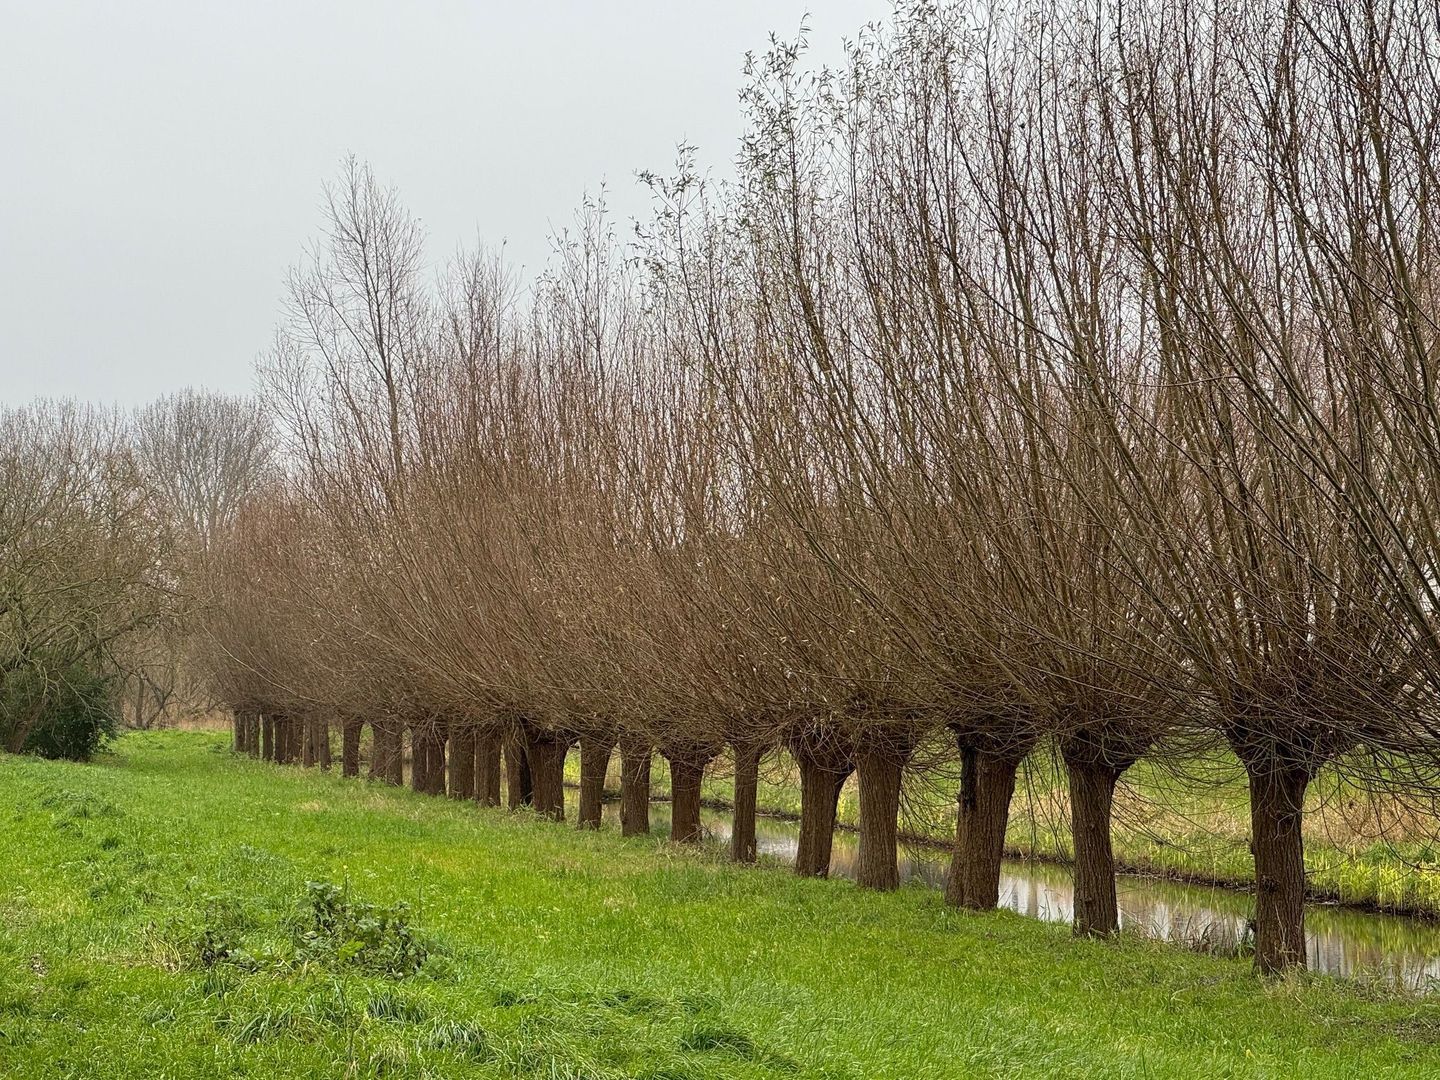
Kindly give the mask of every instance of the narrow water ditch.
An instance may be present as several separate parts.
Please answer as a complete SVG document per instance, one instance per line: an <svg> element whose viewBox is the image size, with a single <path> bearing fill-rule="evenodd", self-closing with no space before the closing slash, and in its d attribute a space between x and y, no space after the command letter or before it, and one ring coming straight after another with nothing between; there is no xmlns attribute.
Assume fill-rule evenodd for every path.
<svg viewBox="0 0 1440 1080"><path fill-rule="evenodd" d="M1306 905L1309 969L1340 978L1371 978L1411 990L1428 991L1440 987L1440 922L1320 904ZM1246 893L1221 887L1185 884L1162 879L1123 874L1117 877L1122 929L1157 939L1214 952L1233 954L1245 949L1254 899ZM1006 860L1002 870L1000 906L1023 915L1057 923L1068 923L1073 917L1073 887L1069 868L1033 860ZM901 844L899 862L901 881L942 889L949 855L935 847ZM763 816L757 820L757 847L761 856L786 865L794 862L798 841L798 822ZM858 836L852 832L836 830L830 871L833 877L854 878L858 857ZM718 843L730 839L731 817L727 811L710 808L701 813L708 836ZM652 831L668 836L669 805L658 801L651 806ZM606 826L619 829L619 803L607 802L603 810ZM573 822L575 791L567 792L567 814Z"/></svg>

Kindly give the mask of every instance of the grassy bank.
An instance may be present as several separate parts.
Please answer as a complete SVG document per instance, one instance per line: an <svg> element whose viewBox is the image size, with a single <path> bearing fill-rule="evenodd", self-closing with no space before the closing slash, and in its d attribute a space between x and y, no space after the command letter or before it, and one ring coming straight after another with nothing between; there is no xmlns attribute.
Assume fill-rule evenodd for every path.
<svg viewBox="0 0 1440 1080"><path fill-rule="evenodd" d="M980 916L949 912L928 889L870 896L843 882L802 881L774 870L731 868L704 852L676 851L650 838L628 841L360 783L232 758L219 735L170 733L127 736L111 759L88 767L0 757L0 1076L48 1076L821 1077L1434 1075L1440 1068L1440 1006L1315 978L1262 984L1244 964L1139 941L1074 942L1066 930L1004 913Z"/></svg>
<svg viewBox="0 0 1440 1080"><path fill-rule="evenodd" d="M1307 883L1311 899L1385 911L1440 918L1440 822L1387 801L1363 798L1341 786L1332 775L1322 773L1310 790L1305 824ZM1253 884L1247 787L1238 765L1219 760L1190 766L1193 774L1180 779L1144 761L1128 772L1116 796L1114 841L1116 857L1122 869L1192 882L1247 888ZM1058 769L1041 756L1025 764L1018 782L1008 835L1010 854L1068 863L1071 859L1068 796ZM907 785L902 826L911 837L927 842L948 844L953 836L955 778L934 770ZM800 805L798 774L783 752L768 758L757 801L763 811L784 816L799 815ZM703 794L716 804L730 805L734 791L724 758L708 774ZM858 785L852 776L841 795L838 820L842 826L855 828L859 818ZM668 794L668 773L658 757L653 772L655 793ZM578 755L573 754L567 764L570 780L579 780ZM618 790L618 763L613 763L608 785Z"/></svg>

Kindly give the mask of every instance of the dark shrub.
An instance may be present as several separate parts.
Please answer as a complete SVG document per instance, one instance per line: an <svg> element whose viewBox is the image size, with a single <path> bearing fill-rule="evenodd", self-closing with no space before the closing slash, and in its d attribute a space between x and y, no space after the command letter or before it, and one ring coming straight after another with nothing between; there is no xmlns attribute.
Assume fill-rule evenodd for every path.
<svg viewBox="0 0 1440 1080"><path fill-rule="evenodd" d="M116 733L119 717L109 678L79 665L57 673L22 671L6 677L0 695L0 745L7 744L18 725L31 724L21 750L49 758L87 761Z"/></svg>

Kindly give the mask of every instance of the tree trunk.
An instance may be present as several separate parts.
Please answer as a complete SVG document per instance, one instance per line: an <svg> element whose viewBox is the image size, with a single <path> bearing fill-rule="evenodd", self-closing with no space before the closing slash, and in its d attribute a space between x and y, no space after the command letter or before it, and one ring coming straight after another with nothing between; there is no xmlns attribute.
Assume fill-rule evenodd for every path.
<svg viewBox="0 0 1440 1080"><path fill-rule="evenodd" d="M1066 759L1070 785L1072 833L1074 845L1074 932L1080 936L1108 936L1117 932L1119 928L1111 823L1114 789L1122 771L1102 763Z"/></svg>
<svg viewBox="0 0 1440 1080"><path fill-rule="evenodd" d="M742 863L753 863L756 859L756 819L759 765L762 754L761 747L747 744L733 746L735 764L734 803L731 845L731 861Z"/></svg>
<svg viewBox="0 0 1440 1080"><path fill-rule="evenodd" d="M1256 883L1255 966L1261 974L1271 975L1292 967L1305 967L1307 962L1304 916L1305 874L1301 825L1309 774L1304 769L1259 763L1254 767L1247 763L1251 804L1252 838Z"/></svg>
<svg viewBox="0 0 1440 1080"><path fill-rule="evenodd" d="M853 770L853 766L832 761L821 761L796 753L801 775L801 797L802 807L799 839L794 869L797 876L826 877L829 872L839 795L847 778Z"/></svg>
<svg viewBox="0 0 1440 1080"><path fill-rule="evenodd" d="M507 736L504 740L504 753L508 809L514 811L523 806L532 805L534 800L533 779L528 756L518 734Z"/></svg>
<svg viewBox="0 0 1440 1080"><path fill-rule="evenodd" d="M430 728L431 732L428 748L430 758L427 793L436 796L446 795L447 775L447 747L449 728L447 723L433 721Z"/></svg>
<svg viewBox="0 0 1440 1080"><path fill-rule="evenodd" d="M614 745L610 738L594 737L585 737L580 740L581 758L580 789L578 816L578 827L582 829L597 829L601 826L603 805L604 785Z"/></svg>
<svg viewBox="0 0 1440 1080"><path fill-rule="evenodd" d="M288 715L278 714L275 721L275 762L280 765L287 765L292 759L292 749L293 745L291 736L292 720Z"/></svg>
<svg viewBox="0 0 1440 1080"><path fill-rule="evenodd" d="M475 775L476 758L474 746L475 736L474 728L468 725L452 724L448 759L449 767L449 779L448 792L451 798L473 800L476 794Z"/></svg>
<svg viewBox="0 0 1440 1080"><path fill-rule="evenodd" d="M447 725L432 725L428 749L430 754L430 763L428 771L429 784L426 793L437 796L446 795L447 775L447 746L448 734Z"/></svg>
<svg viewBox="0 0 1440 1080"><path fill-rule="evenodd" d="M411 783L412 789L418 793L433 795L443 795L446 791L444 730L433 721L425 721L411 726L411 762L412 766Z"/></svg>
<svg viewBox="0 0 1440 1080"><path fill-rule="evenodd" d="M400 721L385 721L384 728L386 735L385 778L387 783L398 787L404 785L404 726Z"/></svg>
<svg viewBox="0 0 1440 1080"><path fill-rule="evenodd" d="M262 757L264 761L275 762L275 725L273 716L266 712L262 717L261 729Z"/></svg>
<svg viewBox="0 0 1440 1080"><path fill-rule="evenodd" d="M317 723L318 755L319 764L322 769L328 771L332 765L332 757L330 739L330 722L328 717L322 717Z"/></svg>
<svg viewBox="0 0 1440 1080"><path fill-rule="evenodd" d="M553 731L537 729L526 732L526 751L533 783L533 798L536 811L556 821L564 821L564 764L570 740Z"/></svg>
<svg viewBox="0 0 1440 1080"><path fill-rule="evenodd" d="M244 731L245 721L241 711L232 711L232 751L240 754L244 749L245 738Z"/></svg>
<svg viewBox="0 0 1440 1080"><path fill-rule="evenodd" d="M672 810L670 839L675 842L699 844L703 836L700 814L701 810L701 789L706 760L687 754L682 754L674 757L666 757L670 768Z"/></svg>
<svg viewBox="0 0 1440 1080"><path fill-rule="evenodd" d="M649 835L650 831L650 798L652 751L649 745L621 744L621 778L622 794L621 813L622 835L626 837Z"/></svg>
<svg viewBox="0 0 1440 1080"><path fill-rule="evenodd" d="M485 806L497 807L501 805L501 750L499 737L492 733L477 733L474 740L475 752L475 800Z"/></svg>
<svg viewBox="0 0 1440 1080"><path fill-rule="evenodd" d="M342 721L342 776L349 778L358 777L360 765L360 747L363 724L361 721L347 718ZM374 776L373 751L372 760L371 775Z"/></svg>
<svg viewBox="0 0 1440 1080"><path fill-rule="evenodd" d="M299 721L300 732L301 758L302 767L309 768L317 764L318 756L318 750L316 736L316 723L313 717L307 715Z"/></svg>
<svg viewBox="0 0 1440 1080"><path fill-rule="evenodd" d="M425 794L428 788L428 772L431 761L427 737L423 725L413 724L410 728L411 765L410 784L412 791Z"/></svg>
<svg viewBox="0 0 1440 1080"><path fill-rule="evenodd" d="M978 910L993 910L999 903L999 883L1010 806L1019 765L1025 752L993 753L980 749L960 735L961 779L957 818L956 845L947 877L945 900L947 904Z"/></svg>
<svg viewBox="0 0 1440 1080"><path fill-rule="evenodd" d="M862 887L883 891L898 889L898 821L903 763L909 756L908 751L901 757L893 752L867 751L859 755L858 765L859 775L860 825L857 883Z"/></svg>

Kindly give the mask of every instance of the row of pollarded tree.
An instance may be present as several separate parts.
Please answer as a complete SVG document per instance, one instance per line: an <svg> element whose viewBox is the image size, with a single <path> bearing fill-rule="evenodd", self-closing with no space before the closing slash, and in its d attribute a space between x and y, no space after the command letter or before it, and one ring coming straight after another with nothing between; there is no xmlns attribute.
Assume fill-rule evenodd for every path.
<svg viewBox="0 0 1440 1080"><path fill-rule="evenodd" d="M291 277L289 313L263 375L294 466L289 480L252 506L214 562L210 643L217 690L244 716L337 718L353 772L360 723L373 725L378 774L395 781L408 728L417 786L441 791L446 747L455 793L497 803L499 755L509 759L513 800L561 817L564 753L581 746L583 825L596 824L605 767L618 747L629 823L644 813L652 749L669 762L676 840L697 838L700 777L722 752L735 763L737 859L754 858L755 780L762 757L783 746L798 764L803 792L799 874L825 873L841 783L859 774L861 885L893 889L902 779L959 759L951 902L993 907L1015 770L1038 746L1053 748L1068 775L1080 933L1117 929L1110 804L1121 776L1141 758L1179 762L1228 747L1248 774L1257 889L1256 962L1266 972L1304 963L1302 814L1308 785L1322 768L1399 796L1428 799L1440 752L1437 608L1436 216L1432 213L1440 75L1425 47L1437 15L1418 0L1248 5L1120 0L1096 6L1053 2L978 24L970 6L916 4L858 40L839 71L803 72L801 46L778 43L749 64L738 180L702 182L684 151L673 177L648 176L656 212L623 252L592 204L558 240L556 261L524 297L498 260L463 256L430 285L417 223L353 161L328 193L328 238Z"/></svg>

